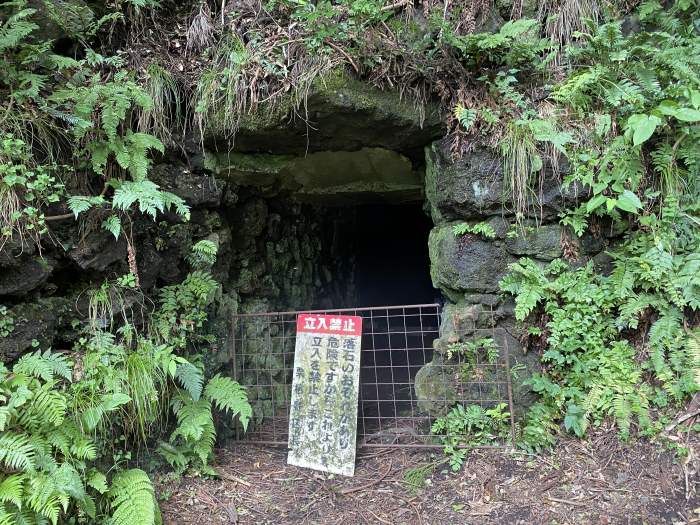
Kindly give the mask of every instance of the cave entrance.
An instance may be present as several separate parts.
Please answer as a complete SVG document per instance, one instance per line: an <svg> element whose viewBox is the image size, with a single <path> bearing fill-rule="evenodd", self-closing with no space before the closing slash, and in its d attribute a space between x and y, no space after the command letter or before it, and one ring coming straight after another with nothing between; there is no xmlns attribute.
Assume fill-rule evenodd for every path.
<svg viewBox="0 0 700 525"><path fill-rule="evenodd" d="M283 218L277 225L307 224L304 230L306 253L290 262L288 273L303 268L303 276L293 286L303 287L316 282L316 292L302 295L313 299L305 304L294 300L301 295L286 292L294 288L282 282L285 268L273 261L282 271L270 273L269 279L279 283L280 294L268 304L283 312L264 312L258 308L236 317L233 342L235 377L248 387L257 420L244 438L255 442L286 443L293 370L296 318L297 313L314 311L319 313L357 315L363 318L358 424L358 443L367 444L403 443L412 436L428 441L432 417L415 389L415 376L433 359L433 342L439 335L441 296L431 283L428 238L433 225L424 208L423 169L398 153L374 148L351 152L317 152L296 160L278 159L272 176L247 176L248 165L230 156L225 159L226 172L245 185L266 183L278 189L273 199L267 198L268 226L260 232L260 244L265 243L276 259L285 256L281 243L301 231L300 227L275 235L268 217L287 212L288 202L300 205L297 217ZM244 225L259 207L243 203L237 222ZM259 186L260 197L268 191ZM267 157L255 162L270 162ZM256 269L249 265L246 272Z"/></svg>
<svg viewBox="0 0 700 525"><path fill-rule="evenodd" d="M328 307L330 297L320 297L307 309L279 312L250 313L235 316L233 349L235 377L248 388L257 419L244 438L251 441L282 444L286 442L293 375L296 315L301 312L311 312L362 316L363 320L358 417L358 444L372 445L428 441L432 416L422 407L415 388L415 376L433 358L433 341L439 336L440 314L440 294L431 286L428 236L433 224L420 203L413 200L407 203L366 202L358 205L321 206L317 203L311 204L327 221L323 230L328 238L320 240L326 246L334 246L332 253L341 254L335 264L341 267L346 278L336 279L332 299L344 301Z"/></svg>
<svg viewBox="0 0 700 525"><path fill-rule="evenodd" d="M354 259L354 303L367 308L359 311L363 321L362 354L358 434L367 442L378 440L382 442L390 441L397 431L417 432L416 425L424 422L416 412L417 405L414 382L417 371L432 359L432 341L438 337L440 295L432 285L428 252L428 237L433 223L423 210L421 201L399 204L379 203L359 205L352 208L353 220L339 229L340 239L349 239Z"/></svg>

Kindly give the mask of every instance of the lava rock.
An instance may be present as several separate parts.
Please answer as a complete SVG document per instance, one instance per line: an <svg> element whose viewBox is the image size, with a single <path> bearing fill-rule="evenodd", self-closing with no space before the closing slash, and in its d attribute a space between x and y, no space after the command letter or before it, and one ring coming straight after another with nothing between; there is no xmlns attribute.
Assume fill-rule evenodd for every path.
<svg viewBox="0 0 700 525"><path fill-rule="evenodd" d="M35 346L42 349L46 349L52 345L58 331L66 328L68 315L72 304L70 300L65 298L46 298L34 302L20 304L8 309L6 317L12 320L12 332L5 337L0 338L0 361L7 364L15 360L23 354L32 350Z"/></svg>
<svg viewBox="0 0 700 525"><path fill-rule="evenodd" d="M51 275L55 266L55 261L49 258L44 258L40 256L35 256L31 257L21 257L13 261L13 266L8 267L4 267L0 273L0 296L19 296L27 293L35 289L44 284Z"/></svg>
<svg viewBox="0 0 700 525"><path fill-rule="evenodd" d="M153 167L149 174L149 178L160 185L162 189L169 191L185 200L190 207L218 207L221 203L225 187L225 184L206 174L194 173L182 165L172 164L160 164Z"/></svg>
<svg viewBox="0 0 700 525"><path fill-rule="evenodd" d="M122 235L117 241L112 234L108 232L100 230L90 234L68 253L69 258L83 270L88 270L103 271L112 264L125 261L127 252L126 247L126 243Z"/></svg>
<svg viewBox="0 0 700 525"><path fill-rule="evenodd" d="M334 71L314 81L305 100L305 106L299 113L306 115L306 119L290 118L294 111L292 94L280 100L273 112L264 106L256 112L242 117L233 144L237 151L252 152L297 153L301 151L340 150L353 151L365 147L379 147L402 152L419 152L424 145L444 134L443 118L436 104L430 104L420 112L413 103L401 97L398 91L390 90L383 91L353 78L341 71ZM229 149L228 139L231 135L231 129L213 129L205 139L206 144L217 146L220 151Z"/></svg>
<svg viewBox="0 0 700 525"><path fill-rule="evenodd" d="M535 227L524 232L517 232L517 236L506 238L506 249L511 255L531 257L545 261L550 261L562 256L561 235L561 227L558 225L543 225L539 227Z"/></svg>
<svg viewBox="0 0 700 525"><path fill-rule="evenodd" d="M448 138L434 143L426 149L426 195L431 207L431 213L436 224L457 219L477 220L493 215L513 215L502 206L510 200L505 191L502 158L490 149L480 147L458 159L452 159ZM587 195L580 186L572 185L566 191L562 190L559 177L550 166L545 168L544 178L536 201L528 211L528 216L541 222L556 220L558 214ZM569 167L563 160L558 170L565 173Z"/></svg>
<svg viewBox="0 0 700 525"><path fill-rule="evenodd" d="M502 242L498 241L492 242L483 240L477 236L469 234L458 236L453 233L451 225L445 225L432 229L429 238L429 253L431 264L431 274L433 285L455 301L465 292L472 293L493 293L498 291L498 283L506 273L508 264L516 260L506 252Z"/></svg>
<svg viewBox="0 0 700 525"><path fill-rule="evenodd" d="M439 354L435 354L433 360L420 368L416 374L414 381L414 386L417 402L418 409L423 413L428 413L432 416L439 416L447 413L455 401L456 395L455 384L451 372L452 367L445 365L443 357Z"/></svg>

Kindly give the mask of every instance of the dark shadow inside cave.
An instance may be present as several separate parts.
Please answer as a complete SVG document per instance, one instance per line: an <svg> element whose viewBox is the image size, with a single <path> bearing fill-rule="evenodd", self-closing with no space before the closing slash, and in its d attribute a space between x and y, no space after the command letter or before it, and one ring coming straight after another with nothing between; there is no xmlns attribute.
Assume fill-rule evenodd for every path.
<svg viewBox="0 0 700 525"><path fill-rule="evenodd" d="M430 263L428 253L428 236L433 223L422 209L422 202L398 205L382 204L366 204L354 208L354 220L346 224L340 238L351 239L355 258L354 277L356 304L347 306L371 307L434 303L441 295L433 288L430 276Z"/></svg>
<svg viewBox="0 0 700 525"><path fill-rule="evenodd" d="M422 202L398 205L380 204L362 205L355 208L353 220L347 223L341 237L351 238L355 257L354 278L356 305L363 307L390 307L362 311L363 323L361 380L358 429L359 438L368 441L391 441L397 431L416 431L422 419L418 413L414 385L415 377L420 368L432 359L432 342L438 335L439 307L406 307L410 305L440 303L440 293L432 287L428 249L428 236L433 222L422 210Z"/></svg>

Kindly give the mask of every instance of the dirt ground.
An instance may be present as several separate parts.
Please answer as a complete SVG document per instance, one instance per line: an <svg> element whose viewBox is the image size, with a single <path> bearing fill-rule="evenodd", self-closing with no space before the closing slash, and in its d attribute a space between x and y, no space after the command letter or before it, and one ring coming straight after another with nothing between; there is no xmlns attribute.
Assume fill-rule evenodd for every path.
<svg viewBox="0 0 700 525"><path fill-rule="evenodd" d="M471 452L461 472L453 473L444 465L429 466L443 459L441 451L394 448L368 448L359 450L355 477L349 478L337 477L286 465L286 449L237 444L218 451L216 466L222 479L184 478L160 482L158 490L165 524L416 524L420 525L467 524L700 524L700 441L694 432L681 437L691 453L681 460L664 446L647 442L620 443L613 431L601 429L588 440L562 439L554 451L538 457L505 450L480 450ZM411 486L404 477L407 470L427 465L427 476L418 486Z"/></svg>

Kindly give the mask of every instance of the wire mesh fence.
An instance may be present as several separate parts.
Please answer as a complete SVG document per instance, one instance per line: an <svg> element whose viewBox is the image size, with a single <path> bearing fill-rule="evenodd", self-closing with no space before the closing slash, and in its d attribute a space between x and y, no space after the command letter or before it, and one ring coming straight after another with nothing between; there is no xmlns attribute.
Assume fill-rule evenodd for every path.
<svg viewBox="0 0 700 525"><path fill-rule="evenodd" d="M474 436L467 434L467 420L463 430L445 429L448 435L437 436L430 432L433 424L457 406L471 407L471 415L500 406L506 418L499 429L482 429L482 434L488 434L490 446L506 446L514 441L513 405L507 339L498 337L497 328L474 329L467 339L450 343L444 353L435 351L432 344L440 335L441 313L439 304L411 305L329 310L250 313L236 315L233 320L233 335L230 353L233 377L247 388L254 415L247 432L239 434L238 438L249 443L287 445L293 375L297 314L304 313L359 316L363 318L357 433L359 446L441 447L446 439L468 444Z"/></svg>

